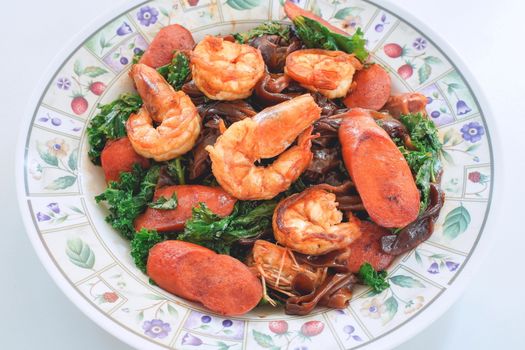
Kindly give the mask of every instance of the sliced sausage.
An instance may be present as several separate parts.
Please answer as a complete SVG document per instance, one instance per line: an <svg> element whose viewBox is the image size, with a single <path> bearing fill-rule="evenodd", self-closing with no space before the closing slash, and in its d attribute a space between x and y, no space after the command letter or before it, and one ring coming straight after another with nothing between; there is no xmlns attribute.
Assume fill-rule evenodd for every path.
<svg viewBox="0 0 525 350"><path fill-rule="evenodd" d="M173 52L176 51L192 50L195 44L195 42L190 31L178 24L174 24L165 27L160 30L144 53L139 62L154 68L157 68L170 63L173 57Z"/></svg>
<svg viewBox="0 0 525 350"><path fill-rule="evenodd" d="M156 190L153 200L155 201L162 197L170 200L175 192L178 204L176 208L171 210L160 210L151 208L147 208L145 212L137 217L134 223L135 228L138 232L141 228L154 229L160 232L173 231L178 231L183 229L186 221L192 217L192 209L200 203L204 203L212 212L220 216L226 216L232 213L236 199L219 187L213 187L198 185L175 185L160 188Z"/></svg>
<svg viewBox="0 0 525 350"><path fill-rule="evenodd" d="M143 168L149 168L150 160L136 153L127 137L124 137L116 140L107 142L101 154L101 164L104 171L106 182L115 181L119 181L121 172L128 172L132 170L134 164L138 164Z"/></svg>
<svg viewBox="0 0 525 350"><path fill-rule="evenodd" d="M383 67L377 64L373 64L366 68L362 69L356 72L353 79L355 86L345 98L343 101L346 106L350 108L360 108L369 109L377 111L383 107L389 98L391 91L391 81L390 77Z"/></svg>

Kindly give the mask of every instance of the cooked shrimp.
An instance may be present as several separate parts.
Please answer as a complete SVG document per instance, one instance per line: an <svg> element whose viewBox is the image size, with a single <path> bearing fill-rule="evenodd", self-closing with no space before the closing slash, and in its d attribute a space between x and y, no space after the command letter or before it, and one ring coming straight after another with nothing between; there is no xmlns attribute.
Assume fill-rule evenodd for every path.
<svg viewBox="0 0 525 350"><path fill-rule="evenodd" d="M270 199L288 188L301 174L308 166L312 158L311 145L311 124L320 117L320 109L309 94L305 94L290 100L263 110L252 118L247 118L232 124L217 140L214 145L206 147L212 162L212 172L223 189L238 199L245 200ZM266 167L262 166L255 166L255 162L262 158L270 158L280 155L272 164ZM286 150L299 134L297 144Z"/></svg>
<svg viewBox="0 0 525 350"><path fill-rule="evenodd" d="M267 286L289 296L297 295L294 292L294 282L299 282L296 278L299 274L302 282L307 279L313 290L326 278L327 268L317 268L307 264L301 264L297 262L291 250L263 240L257 240L253 247L252 254L249 261L249 265L254 267L263 282L263 286Z"/></svg>
<svg viewBox="0 0 525 350"><path fill-rule="evenodd" d="M302 192L288 197L280 202L274 211L273 220L273 229L276 240L281 244L297 252L310 255L320 255L335 250L345 248L361 235L359 227L355 222L346 222L342 223L343 215L337 208L336 195L326 190L331 186L318 185L307 189Z"/></svg>
<svg viewBox="0 0 525 350"><path fill-rule="evenodd" d="M130 75L134 80L137 89L144 102L142 107L137 113L130 116L126 125L127 133L130 141L136 152L145 157L154 159L159 162L175 158L186 153L192 149L200 133L201 126L200 117L196 108L189 97L183 91L175 91L156 70L143 64L135 64L130 71ZM153 121L159 124L157 128L153 127Z"/></svg>
<svg viewBox="0 0 525 350"><path fill-rule="evenodd" d="M345 97L351 86L354 73L356 69L362 68L361 64L354 56L341 51L333 51L318 49L306 49L293 52L286 57L285 73L304 87L309 90L316 91L329 98Z"/></svg>
<svg viewBox="0 0 525 350"><path fill-rule="evenodd" d="M196 85L207 97L217 100L234 100L246 98L250 96L254 87L264 74L265 69L265 65L260 51L248 45L227 41L220 37L207 36L195 47L191 55L192 76Z"/></svg>

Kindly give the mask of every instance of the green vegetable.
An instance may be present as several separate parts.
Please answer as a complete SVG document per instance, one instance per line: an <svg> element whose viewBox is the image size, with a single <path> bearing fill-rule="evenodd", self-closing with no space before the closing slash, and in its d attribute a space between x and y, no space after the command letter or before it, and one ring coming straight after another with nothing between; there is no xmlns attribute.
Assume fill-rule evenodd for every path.
<svg viewBox="0 0 525 350"><path fill-rule="evenodd" d="M132 64L135 64L139 62L142 57L144 53L144 51L139 49L139 52L134 54L134 55L132 59Z"/></svg>
<svg viewBox="0 0 525 350"><path fill-rule="evenodd" d="M298 16L293 21L297 34L308 48L319 48L329 50L336 50L343 51L347 53L353 53L362 62L364 62L368 56L368 52L365 47L365 43L364 34L359 27L353 35L343 35L332 31L320 23L314 20L304 16Z"/></svg>
<svg viewBox="0 0 525 350"><path fill-rule="evenodd" d="M434 123L429 119L421 114L409 114L400 116L400 120L407 128L410 135L412 144L415 146L416 150L408 150L403 146L401 141L396 140L400 149L413 173L415 174L415 181L421 193L421 199L420 210L421 214L428 206L430 189L430 183L435 181L437 176L441 169L441 163L439 159L439 155L442 145L438 137L438 132Z"/></svg>
<svg viewBox="0 0 525 350"><path fill-rule="evenodd" d="M91 121L87 129L87 136L90 147L88 154L91 160L95 164L100 165L100 155L105 145L108 140L115 139L126 136L126 129L125 124L130 115L138 110L142 105L142 99L136 94L125 93L119 96L119 98L108 104L98 106L100 111Z"/></svg>
<svg viewBox="0 0 525 350"><path fill-rule="evenodd" d="M177 239L201 245L209 248L221 254L230 254L230 249L233 243L244 238L251 238L266 230L271 229L271 225L273 212L277 203L274 201L259 202L255 201L241 201L237 202L231 215L225 217L221 217L211 212L205 204L201 203L192 209L192 218L186 222L185 229L183 233L179 235Z"/></svg>
<svg viewBox="0 0 525 350"><path fill-rule="evenodd" d="M182 156L177 158L176 158L168 162L167 171L169 176L177 180L178 185L183 185L186 183L185 176L186 168L185 164L187 160Z"/></svg>
<svg viewBox="0 0 525 350"><path fill-rule="evenodd" d="M386 271L381 271L379 272L375 271L373 267L368 263L361 264L361 266L358 273L360 278L363 283L369 286L377 293L379 293L390 287L389 283L386 281L387 273Z"/></svg>
<svg viewBox="0 0 525 350"><path fill-rule="evenodd" d="M177 196L176 192L174 192L171 198L168 199L164 197L163 196L157 199L157 201L148 204L149 207L154 209L163 210L172 210L177 208L178 203Z"/></svg>
<svg viewBox="0 0 525 350"><path fill-rule="evenodd" d="M154 245L165 240L165 238L159 235L156 230L148 230L144 228L137 232L136 232L133 238L130 243L131 249L131 255L133 259L135 264L141 271L146 272L146 267L149 251Z"/></svg>
<svg viewBox="0 0 525 350"><path fill-rule="evenodd" d="M133 238L135 231L133 223L136 217L146 209L147 204L151 201L159 175L160 167L157 165L152 166L148 171L144 170L136 163L131 172L126 172L121 174L120 182L110 182L109 185L103 193L95 197L97 202L106 201L109 206L110 215L106 216L106 221L125 237L129 239Z"/></svg>
<svg viewBox="0 0 525 350"><path fill-rule="evenodd" d="M189 61L185 54L179 52L175 54L170 64L157 68L157 70L175 90L180 90L185 82L190 72Z"/></svg>
<svg viewBox="0 0 525 350"><path fill-rule="evenodd" d="M243 44L249 41L250 39L264 35L278 35L284 39L288 40L290 36L290 26L281 24L275 21L269 21L258 26L246 32L241 33L237 33L233 35L236 41Z"/></svg>

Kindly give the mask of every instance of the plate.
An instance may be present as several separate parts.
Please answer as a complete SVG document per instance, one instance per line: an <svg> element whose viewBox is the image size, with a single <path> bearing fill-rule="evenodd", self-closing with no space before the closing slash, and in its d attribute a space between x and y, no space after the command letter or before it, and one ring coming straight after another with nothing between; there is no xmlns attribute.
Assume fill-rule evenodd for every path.
<svg viewBox="0 0 525 350"><path fill-rule="evenodd" d="M129 255L129 245L104 222L105 212L92 199L104 189L102 170L91 164L87 156L86 126L95 114L97 104L111 101L121 93L133 89L126 73L135 50L144 50L161 27L178 22L191 30L198 41L205 35L243 31L267 20L284 20L281 0L157 0L130 4L95 23L60 55L37 89L23 128L17 155L17 175L20 206L28 234L44 266L72 302L103 328L134 347L154 349L318 349L389 348L407 340L442 314L458 296L490 241L484 229L493 197L494 167L493 145L490 136L495 130L486 123L489 113L480 92L465 66L448 45L410 15L392 5L384 6L370 1L297 0L297 4L310 10L351 33L358 27L362 27L374 60L389 69L395 92L418 91L428 96L428 113L438 127L444 145L442 186L446 194L446 201L431 238L412 251L398 258L389 270L390 288L375 296L363 287L357 289L347 310L319 309L305 317L283 315L282 310L257 310L242 317L226 318L211 314L201 307L164 292L148 283L148 278L135 267Z"/></svg>

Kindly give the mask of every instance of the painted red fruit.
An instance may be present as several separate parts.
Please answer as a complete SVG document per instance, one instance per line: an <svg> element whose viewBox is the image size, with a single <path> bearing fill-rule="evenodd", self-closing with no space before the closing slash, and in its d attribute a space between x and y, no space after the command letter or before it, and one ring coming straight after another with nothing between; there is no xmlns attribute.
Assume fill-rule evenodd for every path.
<svg viewBox="0 0 525 350"><path fill-rule="evenodd" d="M409 64L405 64L400 67L399 67L397 71L400 76L404 79L407 79L411 77L413 73L413 67Z"/></svg>
<svg viewBox="0 0 525 350"><path fill-rule="evenodd" d="M75 96L71 102L71 108L75 114L80 115L87 111L88 105L88 103L86 99L82 96Z"/></svg>
<svg viewBox="0 0 525 350"><path fill-rule="evenodd" d="M386 44L383 48L384 52L388 57L393 58L397 58L403 55L403 48L399 45L395 43L388 43L390 44Z"/></svg>
<svg viewBox="0 0 525 350"><path fill-rule="evenodd" d="M102 82L98 81L90 84L89 89L92 93L98 96L99 96L103 93L106 88L106 85Z"/></svg>
<svg viewBox="0 0 525 350"><path fill-rule="evenodd" d="M300 332L306 337L310 337L318 335L323 332L324 328L324 324L322 322L318 321L308 321L302 325Z"/></svg>
<svg viewBox="0 0 525 350"><path fill-rule="evenodd" d="M196 6L198 4L199 0L188 0L188 4L191 6Z"/></svg>
<svg viewBox="0 0 525 350"><path fill-rule="evenodd" d="M280 321L273 321L269 322L269 329L274 333L280 335L287 333L288 329L288 324L287 322L283 320L278 320Z"/></svg>

